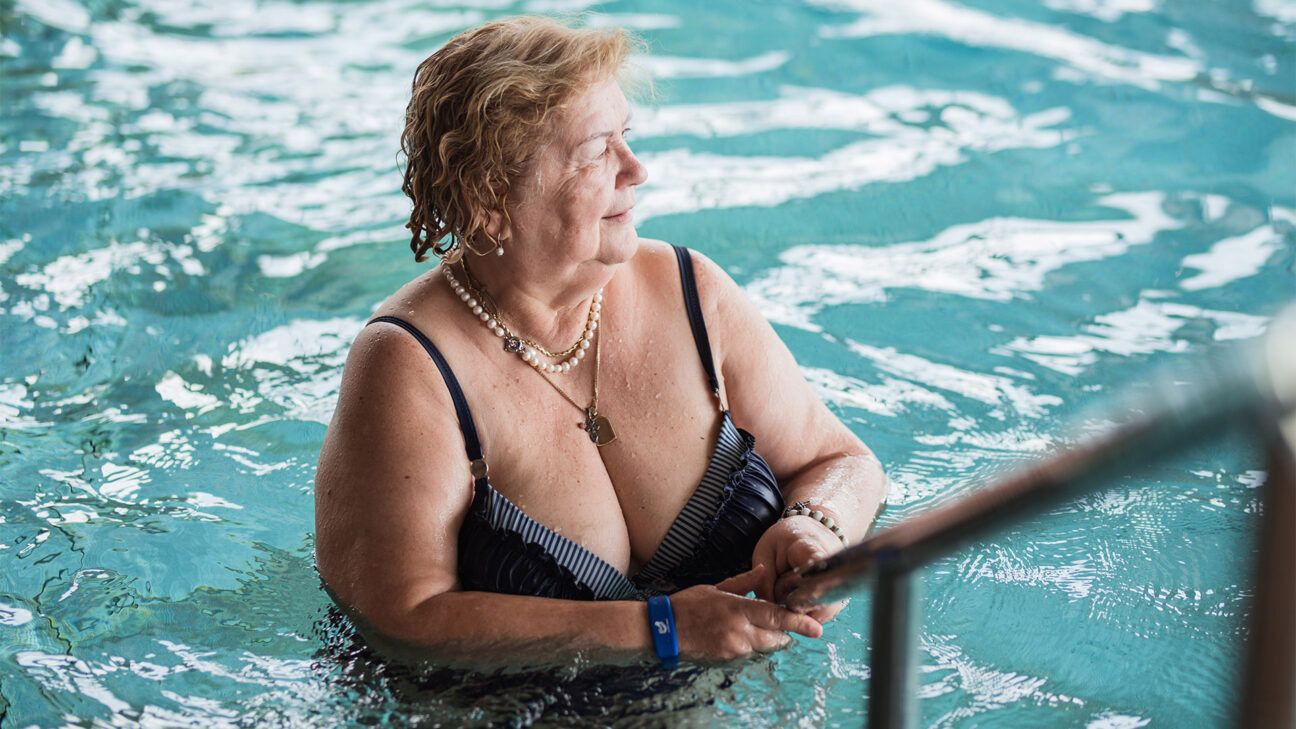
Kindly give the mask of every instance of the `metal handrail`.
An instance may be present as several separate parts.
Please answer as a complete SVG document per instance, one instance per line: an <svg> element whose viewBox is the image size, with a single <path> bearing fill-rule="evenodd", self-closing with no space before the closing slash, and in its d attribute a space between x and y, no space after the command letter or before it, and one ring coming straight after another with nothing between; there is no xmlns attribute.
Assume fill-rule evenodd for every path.
<svg viewBox="0 0 1296 729"><path fill-rule="evenodd" d="M1296 716L1293 700L1296 684L1296 456L1296 308L1276 319L1265 342L1236 349L1210 360L1186 379L1196 384L1191 389L1162 380L1151 397L1129 408L1138 414L1125 423L1038 462L969 495L896 524L806 570L783 602L796 610L832 602L874 583L869 726L878 729L912 726L916 678L914 634L919 622L911 572L969 541L1063 501L1109 486L1111 479L1230 432L1247 433L1264 445L1268 459L1268 476L1264 488L1257 589L1238 721L1240 726L1291 729Z"/></svg>

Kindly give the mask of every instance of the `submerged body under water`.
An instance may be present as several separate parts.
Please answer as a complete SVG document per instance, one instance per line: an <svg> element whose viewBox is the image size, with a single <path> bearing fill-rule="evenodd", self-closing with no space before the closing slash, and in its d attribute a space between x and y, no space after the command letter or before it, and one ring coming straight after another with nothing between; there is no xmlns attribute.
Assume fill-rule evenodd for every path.
<svg viewBox="0 0 1296 729"><path fill-rule="evenodd" d="M449 35L505 12L589 11L584 22L625 25L649 40L657 98L636 108L632 142L650 172L636 211L640 234L699 249L729 270L775 325L824 399L878 454L894 482L883 526L965 493L1011 465L1105 424L1092 404L1141 383L1155 369L1261 333L1278 305L1296 293L1296 7L1288 0L962 0L844 0L749 4L617 3L209 2L19 0L0 10L0 577L0 724L47 726L72 722L246 725L587 723L859 726L868 689L868 594L859 596L818 639L743 664L662 671L583 663L496 673L400 667L367 650L332 606L312 567L312 474L349 342L381 299L420 270L406 250L396 142L414 66ZM1261 459L1248 444L1228 440L1149 469L959 551L924 570L919 703L924 727L1226 725L1245 637Z"/></svg>

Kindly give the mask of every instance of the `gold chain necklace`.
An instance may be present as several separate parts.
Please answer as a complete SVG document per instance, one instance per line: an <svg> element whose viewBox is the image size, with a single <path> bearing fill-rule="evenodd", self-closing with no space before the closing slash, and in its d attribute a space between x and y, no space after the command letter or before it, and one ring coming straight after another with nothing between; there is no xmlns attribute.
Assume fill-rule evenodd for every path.
<svg viewBox="0 0 1296 729"><path fill-rule="evenodd" d="M602 336L598 336L594 344L594 361L593 390L591 402L588 406L583 408L541 370L536 369L537 373L567 401L573 406L585 413L585 421L577 425L585 430L590 440L597 446L602 447L615 441L616 436L609 419L604 415L598 412L599 379L601 343Z"/></svg>
<svg viewBox="0 0 1296 729"><path fill-rule="evenodd" d="M601 290L592 300L585 327L581 335L574 344L560 352L552 352L536 341L513 332L507 325L499 314L498 307L484 287L471 272L467 265L462 265L467 281L467 286L481 299L489 302L495 319L506 332L508 336L515 338L546 356L555 359L560 359L571 355L582 348L582 344L588 342L592 336L593 329L597 327L595 314L600 313L601 309Z"/></svg>
<svg viewBox="0 0 1296 729"><path fill-rule="evenodd" d="M483 286L473 278L465 265L464 272L469 280L468 284L461 284L454 275L449 266L442 266L443 274L454 292L484 324L493 333L502 338L504 351L517 355L538 370L554 374L566 373L578 366L585 356L600 322L603 297L603 291L599 290L592 299L584 331L576 343L565 351L557 353L551 352L532 340L520 337L509 328L500 315L498 307ZM542 362L541 354L555 358L571 356L565 361L557 363Z"/></svg>
<svg viewBox="0 0 1296 729"><path fill-rule="evenodd" d="M590 302L590 311L584 323L584 332L568 352L554 353L531 341L516 335L499 315L499 308L484 287L461 284L449 267L445 266L442 271L455 294L489 330L504 341L504 352L515 354L532 367L552 375L560 375L573 370L584 358L603 315L603 289L599 289ZM564 362L544 362L539 356L543 354L558 357L573 355ZM466 266L463 272L472 278Z"/></svg>
<svg viewBox="0 0 1296 729"><path fill-rule="evenodd" d="M590 303L590 311L584 320L584 329L573 345L559 352L551 352L538 342L513 332L499 315L499 306L495 305L494 299L469 268L465 264L464 269L464 278L468 279L468 288L483 301L489 301L496 321L507 333L506 337L512 337L549 358L558 359L569 357L579 349L584 342L590 341L591 333L590 322L594 322L595 305L599 305L601 310L601 296L596 296Z"/></svg>
<svg viewBox="0 0 1296 729"><path fill-rule="evenodd" d="M591 402L584 408L546 375L567 372L583 358L591 340L597 330L601 315L602 289L597 293L592 302L586 330L572 359L559 365L541 363L530 348L508 330L500 319L497 308L484 289L473 287L470 292L455 279L447 265L443 272L454 291L494 334L504 338L504 350L518 354L556 391L570 404L586 415L584 421L578 424L596 446L602 447L615 441L616 435L609 419L598 411L599 377L601 358L601 336L593 340L594 356L593 390Z"/></svg>

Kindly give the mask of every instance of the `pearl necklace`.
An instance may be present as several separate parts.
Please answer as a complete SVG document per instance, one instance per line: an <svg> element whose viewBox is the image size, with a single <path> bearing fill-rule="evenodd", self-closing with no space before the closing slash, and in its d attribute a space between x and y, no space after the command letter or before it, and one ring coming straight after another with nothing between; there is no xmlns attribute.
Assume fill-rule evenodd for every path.
<svg viewBox="0 0 1296 729"><path fill-rule="evenodd" d="M449 267L442 265L442 272L454 292L493 334L503 339L503 349L507 352L516 354L525 362L540 371L552 374L566 373L576 367L585 357L601 318L601 309L603 298L603 289L599 290L592 299L585 329L576 344L561 353L552 353L537 343L513 333L499 316L493 304L488 295L481 291L470 290L458 281ZM572 355L563 362L551 363L542 361L542 356L560 357Z"/></svg>

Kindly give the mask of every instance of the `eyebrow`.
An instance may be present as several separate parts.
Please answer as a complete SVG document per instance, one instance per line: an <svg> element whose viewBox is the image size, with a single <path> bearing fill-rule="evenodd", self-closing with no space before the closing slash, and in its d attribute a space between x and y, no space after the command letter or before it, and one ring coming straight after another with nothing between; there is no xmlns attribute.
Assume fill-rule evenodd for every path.
<svg viewBox="0 0 1296 729"><path fill-rule="evenodd" d="M578 142L578 146L583 145L598 138L609 137L615 133L614 131L601 131L590 135ZM623 126L628 125L631 120L634 112L632 110L627 113Z"/></svg>

